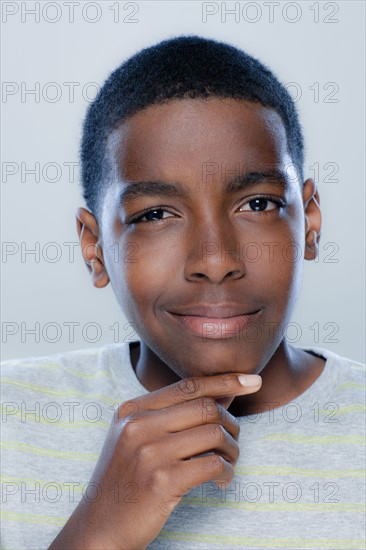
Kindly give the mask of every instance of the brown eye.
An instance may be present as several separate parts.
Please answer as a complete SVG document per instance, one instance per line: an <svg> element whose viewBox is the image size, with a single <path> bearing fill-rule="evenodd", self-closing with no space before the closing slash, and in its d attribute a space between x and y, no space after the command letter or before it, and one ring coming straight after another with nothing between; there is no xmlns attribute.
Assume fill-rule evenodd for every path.
<svg viewBox="0 0 366 550"><path fill-rule="evenodd" d="M257 198L250 201L249 200L249 205L252 210L257 211L261 211L266 210L268 205L273 204L271 205L275 204L273 202L263 198ZM274 209L272 208L274 207L270 208L268 209Z"/></svg>
<svg viewBox="0 0 366 550"><path fill-rule="evenodd" d="M257 197L250 200L246 203L240 208L241 211L262 212L271 211L269 210L274 210L281 207L280 203L276 201L263 197Z"/></svg>
<svg viewBox="0 0 366 550"><path fill-rule="evenodd" d="M155 209L153 210L148 211L150 212L145 213L143 217L141 218L146 218L146 221L154 221L163 219L164 211L165 210L159 209Z"/></svg>
<svg viewBox="0 0 366 550"><path fill-rule="evenodd" d="M151 208L143 213L138 215L131 218L127 223L132 224L152 222L156 222L168 218L173 217L173 214L166 210L162 208Z"/></svg>

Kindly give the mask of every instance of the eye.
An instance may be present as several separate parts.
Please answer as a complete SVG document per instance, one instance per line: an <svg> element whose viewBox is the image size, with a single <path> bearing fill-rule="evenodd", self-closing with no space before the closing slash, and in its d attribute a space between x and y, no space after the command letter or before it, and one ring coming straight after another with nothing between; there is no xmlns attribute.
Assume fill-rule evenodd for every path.
<svg viewBox="0 0 366 550"><path fill-rule="evenodd" d="M253 212L266 213L270 211L277 210L286 206L283 201L279 199L272 198L266 197L256 197L251 199L244 204L240 207L239 211L246 211Z"/></svg>
<svg viewBox="0 0 366 550"><path fill-rule="evenodd" d="M173 216L171 213L161 208L153 208L148 210L143 213L132 218L127 223L139 223L154 222L162 220Z"/></svg>

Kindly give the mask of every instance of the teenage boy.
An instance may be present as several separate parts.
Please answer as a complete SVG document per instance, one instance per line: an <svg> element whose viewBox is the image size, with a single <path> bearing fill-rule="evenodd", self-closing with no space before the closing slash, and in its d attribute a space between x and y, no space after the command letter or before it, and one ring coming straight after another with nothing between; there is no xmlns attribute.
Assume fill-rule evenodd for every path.
<svg viewBox="0 0 366 550"><path fill-rule="evenodd" d="M364 367L321 348L301 349L289 345L284 335L301 287L302 261L316 259L321 227L319 196L313 180L303 178L303 140L297 113L289 94L272 73L258 61L232 46L195 36L181 36L143 50L124 63L108 79L86 115L81 150L83 191L88 208L77 209L77 227L85 261L95 287L102 288L110 281L121 308L138 333L139 341L27 360L9 361L5 363L4 468L5 472L3 548L100 549L187 548L364 548L362 422Z"/></svg>

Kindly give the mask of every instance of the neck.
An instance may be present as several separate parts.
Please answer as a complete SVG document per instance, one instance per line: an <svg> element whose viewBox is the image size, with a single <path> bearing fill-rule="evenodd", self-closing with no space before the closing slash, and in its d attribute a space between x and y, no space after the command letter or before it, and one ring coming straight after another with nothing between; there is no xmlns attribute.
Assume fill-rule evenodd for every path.
<svg viewBox="0 0 366 550"><path fill-rule="evenodd" d="M296 398L315 382L323 370L325 363L324 359L289 345L286 341L282 341L270 360L260 373L263 381L261 388L258 392L249 395L236 397L227 410L234 416L243 416L260 413L285 405ZM155 391L180 380L179 376L164 363L156 355L145 343L133 343L130 347L132 365L141 384L149 391Z"/></svg>
<svg viewBox="0 0 366 550"><path fill-rule="evenodd" d="M326 360L300 349L289 346L287 342L282 342L271 359L260 373L262 380L262 386L258 392L245 396L240 396L234 399L228 410L233 416L243 416L261 413L285 405L295 399L314 383L323 370Z"/></svg>

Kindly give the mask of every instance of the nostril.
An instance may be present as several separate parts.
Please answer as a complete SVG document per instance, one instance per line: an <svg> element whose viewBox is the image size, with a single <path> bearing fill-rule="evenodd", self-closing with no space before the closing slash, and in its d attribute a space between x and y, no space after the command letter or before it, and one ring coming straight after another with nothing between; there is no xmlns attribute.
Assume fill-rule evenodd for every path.
<svg viewBox="0 0 366 550"><path fill-rule="evenodd" d="M228 273L227 273L226 277L231 278L239 278L244 274L239 270L234 270Z"/></svg>
<svg viewBox="0 0 366 550"><path fill-rule="evenodd" d="M219 254L213 254L205 259L198 256L193 250L192 252L185 262L184 273L186 279L189 280L199 282L209 281L218 284L224 281L234 281L242 278L246 273L244 261L239 262L229 254L222 256Z"/></svg>

